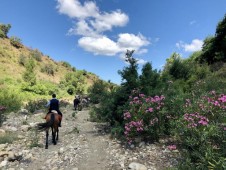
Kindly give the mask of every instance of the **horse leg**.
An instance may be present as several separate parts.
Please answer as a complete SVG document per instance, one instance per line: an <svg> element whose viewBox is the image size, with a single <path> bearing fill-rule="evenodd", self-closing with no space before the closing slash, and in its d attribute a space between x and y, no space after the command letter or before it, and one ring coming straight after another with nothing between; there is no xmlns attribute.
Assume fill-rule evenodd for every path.
<svg viewBox="0 0 226 170"><path fill-rule="evenodd" d="M51 127L52 133L52 141L54 144L54 138L53 135L54 137L53 127Z"/></svg>
<svg viewBox="0 0 226 170"><path fill-rule="evenodd" d="M56 135L56 141L58 141L58 137L59 129L57 126Z"/></svg>
<svg viewBox="0 0 226 170"><path fill-rule="evenodd" d="M46 131L46 142L45 149L48 149L48 134L49 136L48 132L48 128Z"/></svg>
<svg viewBox="0 0 226 170"><path fill-rule="evenodd" d="M52 127L52 141L55 146L56 144L56 133L55 128Z"/></svg>

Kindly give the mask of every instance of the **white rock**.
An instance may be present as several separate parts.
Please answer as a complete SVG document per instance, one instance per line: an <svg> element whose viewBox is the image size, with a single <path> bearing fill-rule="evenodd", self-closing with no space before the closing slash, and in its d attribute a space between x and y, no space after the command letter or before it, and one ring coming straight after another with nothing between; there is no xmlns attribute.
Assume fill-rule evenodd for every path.
<svg viewBox="0 0 226 170"><path fill-rule="evenodd" d="M134 170L147 170L147 168L143 165L139 163L133 162L129 164L129 169Z"/></svg>
<svg viewBox="0 0 226 170"><path fill-rule="evenodd" d="M8 161L6 160L2 161L0 164L0 168L3 167L5 167L7 165Z"/></svg>

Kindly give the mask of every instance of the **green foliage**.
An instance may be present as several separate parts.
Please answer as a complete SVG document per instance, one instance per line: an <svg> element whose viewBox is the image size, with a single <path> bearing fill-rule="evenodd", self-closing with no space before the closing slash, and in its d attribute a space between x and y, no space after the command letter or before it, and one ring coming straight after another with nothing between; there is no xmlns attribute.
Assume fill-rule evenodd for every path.
<svg viewBox="0 0 226 170"><path fill-rule="evenodd" d="M11 25L9 24L0 24L0 38L7 38L7 35L11 27Z"/></svg>
<svg viewBox="0 0 226 170"><path fill-rule="evenodd" d="M20 65L25 66L26 66L26 60L27 60L25 55L24 54L20 54L19 59L18 61Z"/></svg>
<svg viewBox="0 0 226 170"><path fill-rule="evenodd" d="M67 90L67 93L71 95L73 95L75 91L75 88L71 85L70 85Z"/></svg>
<svg viewBox="0 0 226 170"><path fill-rule="evenodd" d="M45 65L41 68L41 72L48 73L46 74L50 75L54 76L55 70L54 66L51 64L47 64Z"/></svg>
<svg viewBox="0 0 226 170"><path fill-rule="evenodd" d="M41 99L43 100L33 100L27 101L29 102L25 105L25 109L27 109L30 113L34 113L36 110L45 109L46 103L47 105L47 100L45 99Z"/></svg>
<svg viewBox="0 0 226 170"><path fill-rule="evenodd" d="M101 80L98 80L94 82L93 86L92 86L88 89L89 95L90 98L92 103L96 104L100 102L102 98L107 91L107 87L105 83Z"/></svg>
<svg viewBox="0 0 226 170"><path fill-rule="evenodd" d="M67 68L72 68L70 63L69 63L65 61L62 62L62 66L63 66Z"/></svg>
<svg viewBox="0 0 226 170"><path fill-rule="evenodd" d="M130 63L129 64L129 66L124 68L122 71L118 71L118 72L121 76L122 77L122 81L123 81L121 85L126 89L126 93L129 94L132 90L137 88L139 84L138 74L137 69L138 69L138 65L136 59L132 57L132 55L134 51L134 50L131 51L127 50L126 57L126 62Z"/></svg>
<svg viewBox="0 0 226 170"><path fill-rule="evenodd" d="M26 66L26 69L24 73L23 72L23 77L24 81L28 83L30 87L31 86L34 86L36 83L36 75L34 71L35 65L36 65L34 60L31 58L29 58L28 63L27 61L25 68Z"/></svg>
<svg viewBox="0 0 226 170"><path fill-rule="evenodd" d="M36 50L32 50L30 54L31 58L34 58L36 61L41 62L42 60L42 54L39 50L35 49Z"/></svg>
<svg viewBox="0 0 226 170"><path fill-rule="evenodd" d="M23 46L20 38L16 37L17 36L14 36L10 37L10 42L14 47L18 48L22 48Z"/></svg>
<svg viewBox="0 0 226 170"><path fill-rule="evenodd" d="M207 62L208 64L212 64L216 62L220 62L221 61L226 62L226 48L225 50L226 42L226 14L223 19L218 24L216 30L215 36L211 37L207 37L204 41L203 47L202 51L203 51L201 56L200 57L200 62Z"/></svg>
<svg viewBox="0 0 226 170"><path fill-rule="evenodd" d="M141 92L142 92L147 95L151 95L151 96L156 94L157 93L156 91L160 86L160 74L156 71L158 70L152 70L152 65L150 63L146 63L143 67L142 69L142 73L139 78L140 78L140 84Z"/></svg>
<svg viewBox="0 0 226 170"><path fill-rule="evenodd" d="M65 76L65 80L61 81L61 86L66 87L67 87L67 90L68 94L72 95L73 94L80 94L84 93L85 87L84 82L85 84L85 78L83 74L83 71L77 71L75 72L71 72L66 74Z"/></svg>
<svg viewBox="0 0 226 170"><path fill-rule="evenodd" d="M21 108L22 104L21 97L19 93L15 90L13 91L7 88L1 88L0 95L0 106L2 106L6 107L7 110L5 111L9 112L13 111L17 111Z"/></svg>
<svg viewBox="0 0 226 170"><path fill-rule="evenodd" d="M176 120L177 124L177 135L183 149L183 153L185 157L190 159L191 163L198 169L208 169L208 162L214 160L218 161L219 157L225 157L225 139L224 133L225 129L223 124L225 120L225 111L226 95L223 94L219 95L216 94L215 91L211 91L210 93L203 96L192 96L192 98L187 98L184 107L183 111L181 113L183 116Z"/></svg>

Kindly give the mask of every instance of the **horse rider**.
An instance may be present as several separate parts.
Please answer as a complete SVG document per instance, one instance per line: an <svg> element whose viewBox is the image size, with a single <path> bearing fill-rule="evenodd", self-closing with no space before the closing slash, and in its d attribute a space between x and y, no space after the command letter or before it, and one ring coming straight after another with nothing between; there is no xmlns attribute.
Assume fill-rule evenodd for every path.
<svg viewBox="0 0 226 170"><path fill-rule="evenodd" d="M80 98L79 95L76 95L74 101L73 100L74 106L74 108L76 111L80 102Z"/></svg>
<svg viewBox="0 0 226 170"><path fill-rule="evenodd" d="M47 105L45 106L48 107L49 105L49 112L46 114L51 113L52 110L56 110L59 115L61 115L61 120L62 118L62 114L60 110L59 109L59 101L60 100L56 99L56 94L52 94L52 99L48 101ZM59 126L60 128L61 126L61 121L60 119Z"/></svg>

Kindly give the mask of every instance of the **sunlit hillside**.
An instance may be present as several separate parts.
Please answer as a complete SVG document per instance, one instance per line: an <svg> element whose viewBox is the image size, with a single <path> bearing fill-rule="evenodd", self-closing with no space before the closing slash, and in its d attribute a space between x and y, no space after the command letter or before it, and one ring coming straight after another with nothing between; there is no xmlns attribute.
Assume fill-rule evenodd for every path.
<svg viewBox="0 0 226 170"><path fill-rule="evenodd" d="M11 39L6 37L7 38L0 38L0 86L10 89L19 93L23 93L30 97L39 95L44 96L48 96L50 92L55 91L51 89L57 89L61 95L62 96L67 97L74 96L75 93L86 94L89 87L97 80L99 80L98 76L92 73L85 70L78 70L70 65L70 63L63 61L57 62L53 60L50 56L43 55L43 53L37 49L28 48L21 43L19 48L12 45ZM30 88L24 87L27 83L24 77L25 72L28 71L27 68L30 63L28 62L34 62L33 71L36 80L36 84ZM46 89L47 92L35 92L38 90L33 90L34 88L39 90L38 87ZM68 94L68 89L70 88L73 90L69 90L70 94ZM37 89L35 86L38 86ZM54 88L51 87L54 86Z"/></svg>

